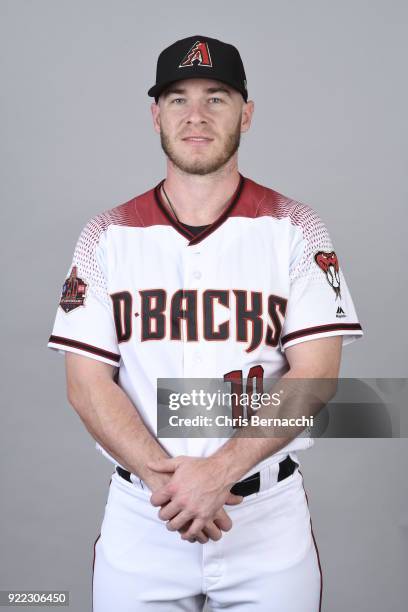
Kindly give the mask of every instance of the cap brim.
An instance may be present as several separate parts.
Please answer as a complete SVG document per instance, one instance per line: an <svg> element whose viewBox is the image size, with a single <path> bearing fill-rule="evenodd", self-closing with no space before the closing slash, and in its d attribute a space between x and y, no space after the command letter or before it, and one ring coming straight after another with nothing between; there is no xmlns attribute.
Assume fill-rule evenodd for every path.
<svg viewBox="0 0 408 612"><path fill-rule="evenodd" d="M151 87L148 91L148 96L158 98L162 92L163 92L166 87L176 81L168 81L170 82L162 83L159 85L155 85Z"/></svg>
<svg viewBox="0 0 408 612"><path fill-rule="evenodd" d="M148 91L148 96L158 98L165 89L171 84L182 80L200 78L206 78L201 74L197 74L196 72L192 74L186 73L175 79L174 78L164 83L157 84L151 87ZM219 78L215 75L212 75L209 79L219 81L229 86L239 92L245 98L244 94L238 89L236 85L230 82L223 78Z"/></svg>

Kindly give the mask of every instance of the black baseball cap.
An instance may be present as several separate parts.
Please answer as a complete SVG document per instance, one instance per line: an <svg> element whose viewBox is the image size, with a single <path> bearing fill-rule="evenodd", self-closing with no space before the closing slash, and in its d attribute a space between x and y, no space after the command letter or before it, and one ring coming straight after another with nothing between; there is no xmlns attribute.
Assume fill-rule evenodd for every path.
<svg viewBox="0 0 408 612"><path fill-rule="evenodd" d="M195 35L177 41L162 51L158 57L156 73L156 84L148 90L148 95L155 98L156 102L164 89L173 82L191 78L206 78L218 80L230 86L240 92L246 103L248 98L246 77L244 67L239 53L235 46L210 37L199 35Z"/></svg>

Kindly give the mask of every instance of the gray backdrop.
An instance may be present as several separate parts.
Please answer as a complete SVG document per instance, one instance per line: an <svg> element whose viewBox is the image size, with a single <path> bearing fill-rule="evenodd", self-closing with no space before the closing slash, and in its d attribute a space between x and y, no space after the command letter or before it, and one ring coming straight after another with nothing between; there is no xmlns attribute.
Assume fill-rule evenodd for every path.
<svg viewBox="0 0 408 612"><path fill-rule="evenodd" d="M157 54L168 44L189 34L207 34L238 45L246 66L250 96L256 103L254 122L241 147L240 168L245 175L313 206L329 227L366 335L345 349L341 374L345 377L406 377L406 175L407 110L406 59L407 4L402 1L294 1L156 2L151 5L133 0L1 0L1 165L3 302L2 367L4 377L1 416L0 589L70 589L72 611L89 610L93 543L100 529L112 466L100 454L65 397L63 358L46 349L64 276L81 228L90 217L152 187L164 176L165 162L151 123L147 89L153 84ZM403 610L407 601L406 579L408 530L406 463L408 458L407 440L353 440L319 440L312 451L302 453L303 471L324 573L324 607L325 612Z"/></svg>

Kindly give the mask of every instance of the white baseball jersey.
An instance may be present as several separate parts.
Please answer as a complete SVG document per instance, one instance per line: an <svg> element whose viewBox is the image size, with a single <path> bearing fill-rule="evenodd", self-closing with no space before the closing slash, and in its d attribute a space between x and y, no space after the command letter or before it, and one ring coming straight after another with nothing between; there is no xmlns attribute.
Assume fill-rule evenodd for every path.
<svg viewBox="0 0 408 612"><path fill-rule="evenodd" d="M64 351L71 351L119 367L118 383L128 395L151 432L156 435L157 413L157 378L222 378L231 373L238 373L243 382L261 375L265 378L279 377L289 369L284 349L297 343L330 336L343 335L343 346L363 334L341 267L325 225L310 207L290 199L241 175L239 185L229 205L215 222L195 237L173 218L161 200L160 185L133 199L91 219L80 234L62 293L48 347ZM208 456L225 442L225 438L164 438L161 442L171 456L183 455ZM278 456L311 446L311 438L296 437ZM101 451L116 463L97 443Z"/></svg>

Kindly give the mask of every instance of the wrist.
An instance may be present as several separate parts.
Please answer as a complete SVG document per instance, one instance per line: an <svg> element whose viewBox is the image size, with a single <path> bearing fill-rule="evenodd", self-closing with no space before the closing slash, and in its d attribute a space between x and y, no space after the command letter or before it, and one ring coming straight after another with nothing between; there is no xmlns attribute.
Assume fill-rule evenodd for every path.
<svg viewBox="0 0 408 612"><path fill-rule="evenodd" d="M213 472L223 485L230 489L235 483L239 481L242 477L257 462L252 462L248 454L244 452L238 440L231 439L213 454L209 458L211 462Z"/></svg>
<svg viewBox="0 0 408 612"><path fill-rule="evenodd" d="M169 480L171 479L171 475L167 474L157 473L152 472L143 479L147 486L153 493L168 484Z"/></svg>

